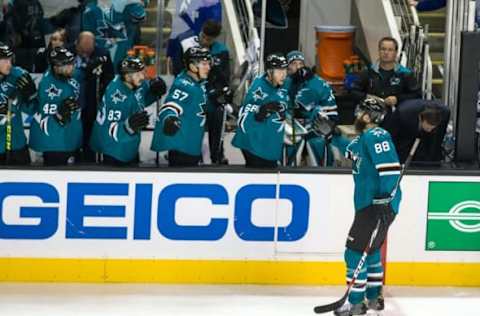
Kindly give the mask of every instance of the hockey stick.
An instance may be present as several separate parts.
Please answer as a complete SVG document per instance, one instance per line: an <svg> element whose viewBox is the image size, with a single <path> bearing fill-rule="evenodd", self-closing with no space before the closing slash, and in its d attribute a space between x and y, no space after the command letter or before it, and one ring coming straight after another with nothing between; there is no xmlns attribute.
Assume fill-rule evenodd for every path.
<svg viewBox="0 0 480 316"><path fill-rule="evenodd" d="M223 106L222 120L222 124L221 129L219 142L218 147L215 154L217 160L217 164L220 165L221 165L222 155L222 151L225 137L226 129L227 113L227 109L224 107L227 105Z"/></svg>
<svg viewBox="0 0 480 316"><path fill-rule="evenodd" d="M10 99L7 100L8 108L7 106L6 123L6 132L5 153L5 160L7 165L9 164L11 156L12 146L12 103Z"/></svg>
<svg viewBox="0 0 480 316"><path fill-rule="evenodd" d="M335 310L343 306L348 297L349 293L359 274L366 260L368 253L372 246L377 235L378 231L380 227L381 220L379 219L376 224L375 228L372 233L370 238L369 243L362 253L362 256L354 272L351 280L348 284L347 290L341 299L333 303L325 305L321 305L314 307L314 312L318 314L330 312ZM399 177L393 190L388 199L391 201L394 197L399 187L402 178L415 153L420 142L420 138L416 138L403 167Z"/></svg>

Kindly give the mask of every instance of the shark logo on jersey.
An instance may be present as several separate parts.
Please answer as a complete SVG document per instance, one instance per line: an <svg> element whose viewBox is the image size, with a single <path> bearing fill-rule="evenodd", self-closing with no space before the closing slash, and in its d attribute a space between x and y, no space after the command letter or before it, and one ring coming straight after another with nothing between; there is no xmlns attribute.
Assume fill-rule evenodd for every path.
<svg viewBox="0 0 480 316"><path fill-rule="evenodd" d="M143 96L143 88L138 88L134 95L138 105L142 110L145 106Z"/></svg>
<svg viewBox="0 0 480 316"><path fill-rule="evenodd" d="M14 86L7 82L2 82L0 85L0 90L1 88L2 92L6 93L8 92L8 88L11 87L12 87Z"/></svg>
<svg viewBox="0 0 480 316"><path fill-rule="evenodd" d="M253 97L255 101L261 100L262 102L268 95L269 94L264 93L261 87L257 87L259 88L253 92Z"/></svg>
<svg viewBox="0 0 480 316"><path fill-rule="evenodd" d="M398 85L399 85L401 81L400 82L400 78L396 77L392 77L390 80L390 84L391 86Z"/></svg>
<svg viewBox="0 0 480 316"><path fill-rule="evenodd" d="M346 152L345 154L346 158L347 158L353 161L352 168L352 173L355 174L359 174L362 159L359 157L358 152L356 149L357 145L358 146L359 139L358 135L356 138L354 138L346 148Z"/></svg>
<svg viewBox="0 0 480 316"><path fill-rule="evenodd" d="M46 90L45 91L50 99L54 99L55 97L59 97L62 92L62 89L58 89L54 84L51 84L49 88Z"/></svg>
<svg viewBox="0 0 480 316"><path fill-rule="evenodd" d="M180 83L186 86L194 86L193 82L190 81L190 80L183 78L180 81Z"/></svg>
<svg viewBox="0 0 480 316"><path fill-rule="evenodd" d="M74 93L76 98L78 98L80 93L80 85L78 81L76 79L72 78L68 80L69 84L73 87L73 91Z"/></svg>
<svg viewBox="0 0 480 316"><path fill-rule="evenodd" d="M112 98L112 102L116 104L121 103L119 102L124 102L126 100L127 96L123 94L117 89L112 95L111 98Z"/></svg>
<svg viewBox="0 0 480 316"><path fill-rule="evenodd" d="M377 127L375 128L370 132L374 135L378 137L379 137L383 136L387 134L387 131L381 128Z"/></svg>

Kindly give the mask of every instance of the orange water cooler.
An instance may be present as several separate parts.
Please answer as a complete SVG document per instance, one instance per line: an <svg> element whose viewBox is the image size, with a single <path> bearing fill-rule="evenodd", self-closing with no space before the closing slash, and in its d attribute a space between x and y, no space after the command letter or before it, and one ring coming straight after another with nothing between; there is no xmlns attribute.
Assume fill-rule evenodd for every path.
<svg viewBox="0 0 480 316"><path fill-rule="evenodd" d="M344 61L353 55L353 46L356 26L332 26L318 25L320 26L315 26L316 34L317 72L322 78L332 83L343 82L345 76Z"/></svg>

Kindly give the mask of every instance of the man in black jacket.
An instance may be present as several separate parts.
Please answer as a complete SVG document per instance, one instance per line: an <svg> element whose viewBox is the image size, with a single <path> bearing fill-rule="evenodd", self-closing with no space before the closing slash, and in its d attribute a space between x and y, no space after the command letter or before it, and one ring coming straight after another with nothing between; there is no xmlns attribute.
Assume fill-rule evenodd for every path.
<svg viewBox="0 0 480 316"><path fill-rule="evenodd" d="M106 87L114 77L114 68L108 52L104 49L95 45L95 37L92 32L85 31L80 33L73 49L76 53L75 66L84 72L84 79L80 84L80 96L79 101L82 109L83 139L84 139L80 161L87 162L95 162L95 154L90 148L89 143L91 132L97 111L97 106L100 102Z"/></svg>
<svg viewBox="0 0 480 316"><path fill-rule="evenodd" d="M393 140L401 163L404 163L415 138L420 137L421 141L412 162L419 164L439 164L443 157L442 152L442 144L450 116L450 110L444 105L437 101L421 100L412 100L403 103L391 116L390 123L387 129L391 134Z"/></svg>
<svg viewBox="0 0 480 316"><path fill-rule="evenodd" d="M402 102L408 100L421 98L421 91L414 74L411 70L403 66L396 62L398 53L398 43L394 38L388 37L384 37L379 42L379 58L378 62L372 65L366 70L360 74L360 78L353 83L351 92L354 99L358 104L366 98L372 98L379 99L387 108L387 115L382 126L387 126L391 114L396 107L400 107Z"/></svg>

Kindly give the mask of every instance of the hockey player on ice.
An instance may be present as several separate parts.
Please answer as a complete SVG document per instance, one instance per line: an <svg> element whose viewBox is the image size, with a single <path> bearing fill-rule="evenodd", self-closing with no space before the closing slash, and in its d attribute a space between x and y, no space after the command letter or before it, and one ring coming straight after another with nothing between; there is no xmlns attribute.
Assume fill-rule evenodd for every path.
<svg viewBox="0 0 480 316"><path fill-rule="evenodd" d="M379 311L384 310L384 299L382 295L383 271L380 252L380 248L384 241L389 227L398 213L401 196L400 188L393 192L401 172L401 168L394 144L389 133L379 126L387 112L377 99L365 99L359 106L356 116L355 127L360 134L347 146L347 155L353 162L352 170L354 181L354 200L355 214L354 221L350 229L346 243L345 258L347 268L346 279L350 282L377 223L380 220L378 233L367 256L366 261L352 287L348 297L348 302L333 313L338 316L365 315L368 309ZM393 199L389 198L394 193Z"/></svg>

